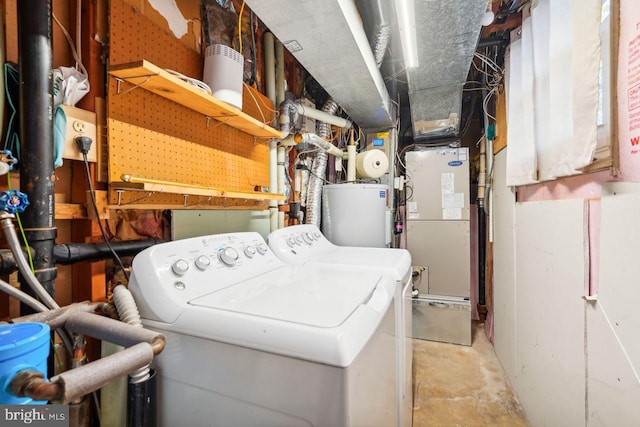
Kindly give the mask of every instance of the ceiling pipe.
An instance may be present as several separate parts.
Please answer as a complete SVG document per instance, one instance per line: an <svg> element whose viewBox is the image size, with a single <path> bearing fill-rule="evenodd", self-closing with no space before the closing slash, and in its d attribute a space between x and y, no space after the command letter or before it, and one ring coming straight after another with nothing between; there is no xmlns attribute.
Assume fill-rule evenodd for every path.
<svg viewBox="0 0 640 427"><path fill-rule="evenodd" d="M297 103L295 103L298 114L318 120L322 122L342 128L347 128L351 127L352 123L350 120L324 112L324 111L313 108Z"/></svg>
<svg viewBox="0 0 640 427"><path fill-rule="evenodd" d="M57 273L53 253L56 235L56 229L54 225L54 184L52 75L53 71L52 32L52 0L22 0L17 2L18 20L18 38L20 89L19 95L20 139L21 146L20 161L20 189L27 194L30 204L22 215L22 222L26 237L35 253L33 260L34 274L47 292L53 297L55 293L55 280ZM31 312L23 306L23 312ZM21 277L21 284L25 280Z"/></svg>

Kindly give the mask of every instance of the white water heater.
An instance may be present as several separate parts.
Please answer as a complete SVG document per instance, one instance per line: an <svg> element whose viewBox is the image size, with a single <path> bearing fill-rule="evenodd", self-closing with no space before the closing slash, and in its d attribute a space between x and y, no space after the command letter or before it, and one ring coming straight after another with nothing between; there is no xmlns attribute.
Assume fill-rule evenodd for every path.
<svg viewBox="0 0 640 427"><path fill-rule="evenodd" d="M376 247L383 248L388 244L389 226L388 196L389 186L380 184L332 184L323 186L322 211L322 231L328 240L339 246Z"/></svg>
<svg viewBox="0 0 640 427"><path fill-rule="evenodd" d="M240 53L225 45L219 44L214 44L206 48L205 53L203 76L203 81L211 88L213 96L242 110L243 62L243 57Z"/></svg>

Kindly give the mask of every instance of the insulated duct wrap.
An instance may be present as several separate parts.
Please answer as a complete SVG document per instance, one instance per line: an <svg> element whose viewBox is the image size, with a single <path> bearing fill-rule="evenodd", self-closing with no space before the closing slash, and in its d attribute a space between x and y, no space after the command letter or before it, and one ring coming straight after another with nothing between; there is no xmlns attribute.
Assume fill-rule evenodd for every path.
<svg viewBox="0 0 640 427"><path fill-rule="evenodd" d="M316 156L314 160L309 180L309 186L307 198L307 208L306 223L315 225L320 228L321 210L321 203L322 189L327 163L328 155L325 151L321 151ZM331 132L331 126L325 122L320 122L317 124L318 136L324 139L328 139ZM338 108L338 104L331 98L323 106L322 111L331 114L335 114Z"/></svg>

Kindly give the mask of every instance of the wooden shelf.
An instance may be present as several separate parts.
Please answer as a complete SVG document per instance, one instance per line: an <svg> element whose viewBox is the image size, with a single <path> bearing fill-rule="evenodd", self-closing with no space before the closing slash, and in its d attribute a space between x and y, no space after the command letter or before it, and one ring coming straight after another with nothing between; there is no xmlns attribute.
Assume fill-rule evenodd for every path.
<svg viewBox="0 0 640 427"><path fill-rule="evenodd" d="M260 192L252 192L228 190L210 187L160 181L141 179L125 176L123 179L130 182L114 182L110 183L110 188L114 190L133 191L141 191L151 193L165 193L196 196L243 199L252 200L285 200L285 195L272 193Z"/></svg>
<svg viewBox="0 0 640 427"><path fill-rule="evenodd" d="M57 203L55 205L55 219L58 220L81 219L88 219L87 212L85 206L79 204Z"/></svg>
<svg viewBox="0 0 640 427"><path fill-rule="evenodd" d="M202 91L164 70L145 60L110 67L109 74L119 79L163 97L221 122L256 137L273 138L282 138L282 133L275 129L244 113L240 110Z"/></svg>

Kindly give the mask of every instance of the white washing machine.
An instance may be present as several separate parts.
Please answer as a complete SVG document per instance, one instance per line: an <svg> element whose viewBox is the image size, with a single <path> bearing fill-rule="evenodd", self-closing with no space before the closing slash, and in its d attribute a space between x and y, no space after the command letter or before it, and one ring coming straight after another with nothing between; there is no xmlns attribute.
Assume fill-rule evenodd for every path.
<svg viewBox="0 0 640 427"><path fill-rule="evenodd" d="M286 264L275 256L258 233L246 232L198 237L159 244L142 251L133 260L130 288L137 302L145 327L162 332L167 336L167 348L153 361L159 380L158 391L160 424L164 426L327 426L391 426L397 421L397 408L394 402L396 383L394 298L395 284L393 278L378 271L366 272L347 266L327 268L321 265L296 266Z"/></svg>
<svg viewBox="0 0 640 427"><path fill-rule="evenodd" d="M320 265L338 268L348 266L361 269L364 274L377 271L391 275L396 285L395 298L397 382L398 426L411 427L413 418L412 347L412 305L411 256L407 250L382 248L337 246L328 241L315 225L303 224L288 227L274 231L268 237L268 245L280 259L292 265L303 265L307 266Z"/></svg>

